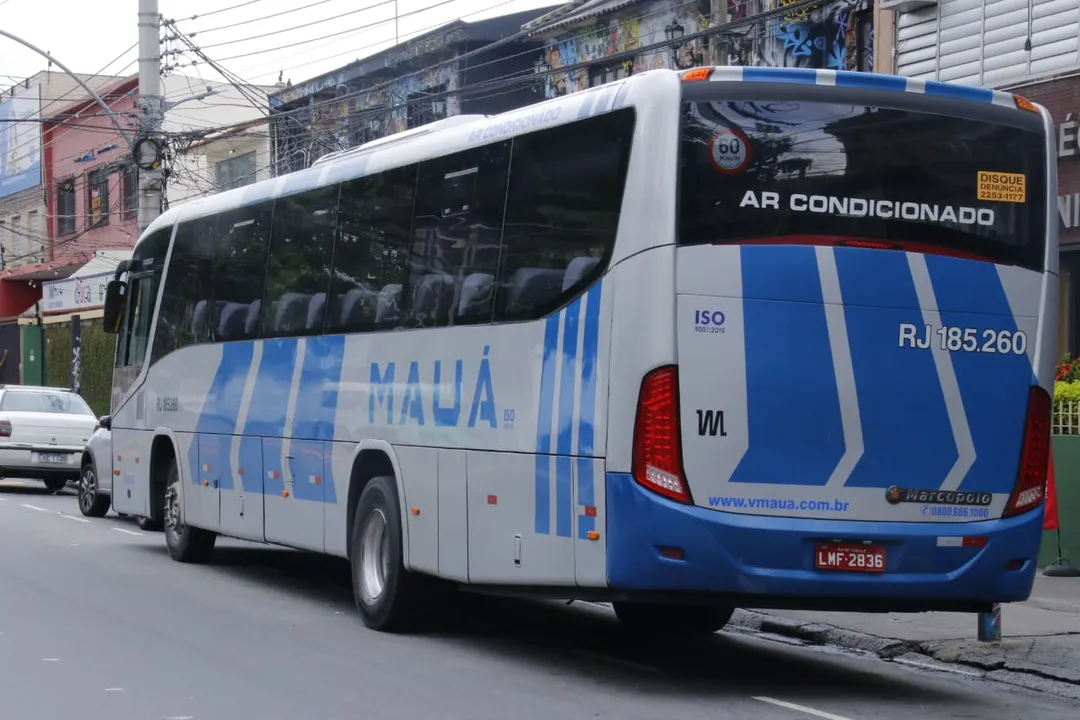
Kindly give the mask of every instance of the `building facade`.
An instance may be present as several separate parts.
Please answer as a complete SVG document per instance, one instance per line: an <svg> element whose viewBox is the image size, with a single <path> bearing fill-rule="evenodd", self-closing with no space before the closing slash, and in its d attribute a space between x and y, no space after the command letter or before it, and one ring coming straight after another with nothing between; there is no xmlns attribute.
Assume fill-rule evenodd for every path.
<svg viewBox="0 0 1080 720"><path fill-rule="evenodd" d="M533 66L532 52L543 47L540 41L517 40L495 46L484 52L485 47L519 34L523 24L547 11L549 7L475 22L455 21L338 70L274 92L269 97L274 162L276 175L304 168L325 154L347 149L384 136L457 114L494 114L542 100L535 82L506 83L506 79L530 74ZM476 50L477 54L457 59Z"/></svg>
<svg viewBox="0 0 1080 720"><path fill-rule="evenodd" d="M239 86L173 74L163 78L166 106L164 129L178 138L191 133L193 140L178 142L170 165L165 200L169 207L185 201L269 178L272 166L267 115L268 94L277 87ZM222 127L228 128L199 138L199 131Z"/></svg>
<svg viewBox="0 0 1080 720"><path fill-rule="evenodd" d="M874 11L872 0L832 0L786 13L765 15L793 2L770 0L700 0L691 3L666 0L631 2L625 0L580 0L566 4L524 26L530 36L544 40L544 48L535 66L544 79L544 95L551 98L652 69L685 69L706 64L814 68L865 71L874 69ZM716 27L716 33L704 32Z"/></svg>
<svg viewBox="0 0 1080 720"><path fill-rule="evenodd" d="M43 169L42 119L73 103L90 97L75 79L60 72L43 71L22 81L0 94L0 318L13 317L35 301L35 292L24 283L9 279L9 272L40 262L48 253L49 230ZM119 79L111 76L78 75L78 79L93 89L99 89Z"/></svg>
<svg viewBox="0 0 1080 720"><path fill-rule="evenodd" d="M1060 266L1059 350L1074 357L1080 354L1080 150L1076 141L1080 104L1080 4L1030 0L880 0L895 14L895 73L910 77L948 81L1015 92L1045 106L1054 120L1058 143L1058 224L1061 247Z"/></svg>

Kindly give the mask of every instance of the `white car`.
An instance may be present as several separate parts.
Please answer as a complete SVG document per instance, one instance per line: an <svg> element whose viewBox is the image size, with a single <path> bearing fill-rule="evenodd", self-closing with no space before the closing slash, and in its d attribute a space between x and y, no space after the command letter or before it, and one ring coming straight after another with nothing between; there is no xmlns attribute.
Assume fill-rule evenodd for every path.
<svg viewBox="0 0 1080 720"><path fill-rule="evenodd" d="M110 509L114 465L112 461L111 436L111 415L104 415L99 418L97 426L86 445L82 455L78 491L79 508L83 515L96 518L104 517ZM138 518L138 526L143 530L154 531L162 529L162 523L153 521L148 518Z"/></svg>
<svg viewBox="0 0 1080 720"><path fill-rule="evenodd" d="M83 450L97 426L97 419L85 401L77 394L62 388L0 385L0 477L42 479L49 490L57 492L63 489L69 481L79 480Z"/></svg>
<svg viewBox="0 0 1080 720"><path fill-rule="evenodd" d="M111 444L111 416L105 415L98 418L98 425L87 443L82 455L78 494L79 508L83 515L97 518L104 517L110 509L113 471Z"/></svg>

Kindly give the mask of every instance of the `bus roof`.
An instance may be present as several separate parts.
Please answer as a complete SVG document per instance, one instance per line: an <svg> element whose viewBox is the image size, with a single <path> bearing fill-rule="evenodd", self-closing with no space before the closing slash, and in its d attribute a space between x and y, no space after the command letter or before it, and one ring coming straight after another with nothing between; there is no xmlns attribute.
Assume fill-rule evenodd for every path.
<svg viewBox="0 0 1080 720"><path fill-rule="evenodd" d="M855 88L884 91L905 92L930 95L957 100L996 105L1039 113L1040 107L1015 94L990 89L924 79L864 72L808 69L801 68L747 67L725 67L697 68L682 72L683 81L741 82L803 84Z"/></svg>

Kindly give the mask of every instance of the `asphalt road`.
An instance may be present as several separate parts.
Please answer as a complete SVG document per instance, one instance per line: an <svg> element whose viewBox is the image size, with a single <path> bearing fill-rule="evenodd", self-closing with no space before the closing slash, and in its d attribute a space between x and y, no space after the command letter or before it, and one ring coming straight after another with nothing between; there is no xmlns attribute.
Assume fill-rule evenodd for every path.
<svg viewBox="0 0 1080 720"><path fill-rule="evenodd" d="M622 634L607 608L478 598L444 628L421 635L391 636L366 631L353 612L347 568L340 562L308 554L235 542L220 543L212 565L188 566L169 561L160 533L144 533L124 518L86 519L79 514L74 495L51 496L32 482L23 487L0 482L0 719L5 720L388 720L682 720L744 718L756 720L959 720L1076 720L1080 706L1055 696L988 681L777 643L750 636L722 633L706 641L648 646Z"/></svg>

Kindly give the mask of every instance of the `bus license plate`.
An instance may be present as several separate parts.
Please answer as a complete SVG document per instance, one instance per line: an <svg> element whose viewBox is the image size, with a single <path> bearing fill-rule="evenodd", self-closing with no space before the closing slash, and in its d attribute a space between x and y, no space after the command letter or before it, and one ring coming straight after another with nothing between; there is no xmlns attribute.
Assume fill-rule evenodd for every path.
<svg viewBox="0 0 1080 720"><path fill-rule="evenodd" d="M815 563L817 569L878 573L885 572L886 554L884 547L851 545L817 544Z"/></svg>

